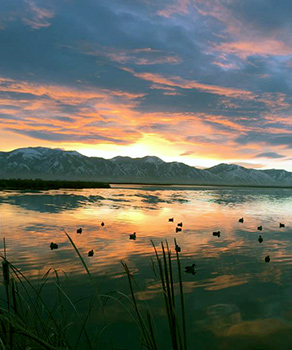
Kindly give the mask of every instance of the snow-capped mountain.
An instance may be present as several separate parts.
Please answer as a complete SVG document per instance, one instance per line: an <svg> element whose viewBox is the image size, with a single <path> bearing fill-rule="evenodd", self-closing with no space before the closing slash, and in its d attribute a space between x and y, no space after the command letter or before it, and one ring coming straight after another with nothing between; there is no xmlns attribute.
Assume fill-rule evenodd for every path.
<svg viewBox="0 0 292 350"><path fill-rule="evenodd" d="M262 170L248 169L238 165L234 164L229 165L224 163L210 168L209 167L208 171L217 176L222 182L230 184L255 185L259 185L259 186L264 184L277 185L277 181ZM287 172L286 173L290 174L290 182L292 185L292 174ZM279 170L273 170L277 172Z"/></svg>
<svg viewBox="0 0 292 350"><path fill-rule="evenodd" d="M168 163L155 156L148 156L141 158L137 158L123 157L119 156L112 159L107 159L95 157L87 157L75 151L66 151L59 149L53 149L40 147L15 149L10 152L0 152L0 178L38 178L47 179L88 180L111 182L150 183L173 184L202 184L276 186L292 186L292 173L282 170L261 170L249 169L233 164L220 164L211 168L202 170L179 162L172 162Z"/></svg>

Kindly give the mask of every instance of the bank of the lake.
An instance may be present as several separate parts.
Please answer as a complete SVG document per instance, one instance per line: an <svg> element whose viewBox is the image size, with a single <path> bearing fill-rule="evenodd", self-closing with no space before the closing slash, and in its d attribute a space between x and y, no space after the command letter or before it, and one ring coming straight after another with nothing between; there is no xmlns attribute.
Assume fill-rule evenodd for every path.
<svg viewBox="0 0 292 350"><path fill-rule="evenodd" d="M110 185L107 183L88 181L76 181L54 180L30 179L0 179L0 190L50 190L63 189L61 188L68 189L75 189L96 188L110 188Z"/></svg>

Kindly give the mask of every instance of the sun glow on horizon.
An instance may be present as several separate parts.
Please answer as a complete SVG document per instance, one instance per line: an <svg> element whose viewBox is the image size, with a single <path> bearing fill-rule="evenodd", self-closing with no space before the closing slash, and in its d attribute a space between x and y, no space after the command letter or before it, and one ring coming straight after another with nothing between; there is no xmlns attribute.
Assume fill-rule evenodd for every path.
<svg viewBox="0 0 292 350"><path fill-rule="evenodd" d="M152 134L144 134L140 140L134 144L124 146L111 144L100 144L95 146L91 145L78 145L75 149L82 154L91 157L100 157L110 159L119 156L127 156L133 158L141 158L147 156L156 156L166 162L181 162L191 166L194 166L200 168L207 168L220 163L219 159L208 158L204 155L183 155L186 145L182 143L171 142L156 135Z"/></svg>

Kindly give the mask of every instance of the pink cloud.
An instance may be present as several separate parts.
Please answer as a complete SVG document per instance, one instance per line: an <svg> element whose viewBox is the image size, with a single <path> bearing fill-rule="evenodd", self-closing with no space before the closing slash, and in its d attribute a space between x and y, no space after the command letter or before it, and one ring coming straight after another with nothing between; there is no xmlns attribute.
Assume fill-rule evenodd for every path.
<svg viewBox="0 0 292 350"><path fill-rule="evenodd" d="M131 63L137 65L145 65L168 64L176 64L181 62L181 59L179 57L169 54L165 51L153 49L148 47L144 48L130 49L121 49L110 47L104 47L106 46L96 48L91 45L87 43L80 44L79 50L83 53L88 55L97 56L102 56L106 57L115 62L122 63L120 64Z"/></svg>
<svg viewBox="0 0 292 350"><path fill-rule="evenodd" d="M214 59L213 64L219 66L220 68L227 69L239 69L238 65L235 64L230 62L222 62L215 60Z"/></svg>
<svg viewBox="0 0 292 350"><path fill-rule="evenodd" d="M220 45L216 44L210 46L211 51L228 54L232 54L244 59L251 55L268 56L288 56L292 55L292 46L283 41L285 34L284 30L264 31L256 26L253 21L248 21L240 18L240 11L238 16L234 13L234 9L229 6L230 1L212 0L194 0L194 5L199 14L208 17L212 17L222 23L225 27L220 37L223 41Z"/></svg>
<svg viewBox="0 0 292 350"><path fill-rule="evenodd" d="M214 45L214 49L217 51L226 53L231 54L235 54L245 60L248 56L255 55L266 56L270 55L281 56L287 56L292 55L292 48L286 44L278 40L274 39L260 39L262 40L238 41L222 43L218 45Z"/></svg>
<svg viewBox="0 0 292 350"><path fill-rule="evenodd" d="M176 0L178 1L174 1L174 3L161 10L160 10L156 13L159 15L167 18L174 14L187 14L188 12L188 8L190 4L190 0Z"/></svg>
<svg viewBox="0 0 292 350"><path fill-rule="evenodd" d="M22 18L22 21L33 29L38 29L48 27L52 24L49 21L49 19L53 18L54 14L52 10L41 8L36 5L34 1L30 0L29 0L24 1L28 4L30 10L28 15L27 16Z"/></svg>

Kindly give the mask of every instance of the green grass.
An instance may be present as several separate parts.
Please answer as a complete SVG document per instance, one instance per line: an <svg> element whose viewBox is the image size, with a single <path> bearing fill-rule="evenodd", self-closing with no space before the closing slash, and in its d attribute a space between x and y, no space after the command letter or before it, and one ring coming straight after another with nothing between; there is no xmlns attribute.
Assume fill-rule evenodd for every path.
<svg viewBox="0 0 292 350"><path fill-rule="evenodd" d="M1 301L0 314L0 350L11 350L54 349L73 350L86 349L93 350L97 349L104 350L106 335L106 349L115 349L112 344L114 334L107 330L111 327L107 312L107 305L110 301L117 307L123 309L130 317L135 334L140 340L140 348L152 350L162 349L163 345L156 335L155 318L151 310L146 303L137 299L137 284L129 267L126 263L122 262L128 282L129 294L119 291L103 294L79 250L67 232L65 233L86 273L88 280L84 286L85 290L91 289L89 295L82 300L76 301L65 287L66 277L61 277L58 271L50 268L38 283L32 282L15 266L7 259L4 241L4 255L1 256L2 260L3 286L5 290L5 299ZM164 301L164 307L167 318L170 342L173 350L187 350L187 337L182 277L180 265L179 252L173 255L167 242L161 244L161 251L159 251L152 241L155 255L153 263L153 270L160 284L160 291ZM98 324L92 331L92 326L88 324L92 316L98 319ZM50 300L44 296L48 289L50 293Z"/></svg>

